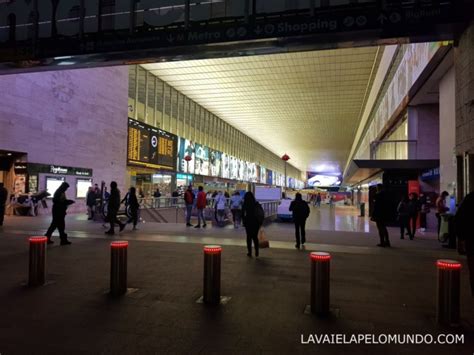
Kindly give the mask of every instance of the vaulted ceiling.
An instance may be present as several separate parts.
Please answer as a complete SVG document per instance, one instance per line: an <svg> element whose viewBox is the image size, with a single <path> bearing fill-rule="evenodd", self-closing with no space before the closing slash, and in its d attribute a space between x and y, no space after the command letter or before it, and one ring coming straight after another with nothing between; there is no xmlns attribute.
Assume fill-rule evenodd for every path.
<svg viewBox="0 0 474 355"><path fill-rule="evenodd" d="M382 47L368 47L240 57L155 63L144 65L144 67L193 100L278 155L289 154L292 164L303 171L340 172L347 159L383 51Z"/></svg>

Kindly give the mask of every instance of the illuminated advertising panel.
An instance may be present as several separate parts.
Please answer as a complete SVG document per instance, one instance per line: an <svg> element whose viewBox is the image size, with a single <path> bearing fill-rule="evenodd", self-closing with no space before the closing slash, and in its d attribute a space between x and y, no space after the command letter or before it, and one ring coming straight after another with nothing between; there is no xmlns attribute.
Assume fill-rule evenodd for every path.
<svg viewBox="0 0 474 355"><path fill-rule="evenodd" d="M206 175L206 176L210 174L209 169L209 148L205 146L199 144L195 144L195 169L194 173L200 175Z"/></svg>
<svg viewBox="0 0 474 355"><path fill-rule="evenodd" d="M230 158L227 154L223 153L222 152L221 159L221 177L229 179L231 174L231 169Z"/></svg>
<svg viewBox="0 0 474 355"><path fill-rule="evenodd" d="M218 151L210 149L209 152L209 158L210 176L212 176L217 177L222 176L222 153Z"/></svg>
<svg viewBox="0 0 474 355"><path fill-rule="evenodd" d="M189 140L183 138L179 138L178 150L179 162L178 167L180 172L193 174L195 166L195 147L193 142ZM188 155L191 159L188 161L184 158Z"/></svg>

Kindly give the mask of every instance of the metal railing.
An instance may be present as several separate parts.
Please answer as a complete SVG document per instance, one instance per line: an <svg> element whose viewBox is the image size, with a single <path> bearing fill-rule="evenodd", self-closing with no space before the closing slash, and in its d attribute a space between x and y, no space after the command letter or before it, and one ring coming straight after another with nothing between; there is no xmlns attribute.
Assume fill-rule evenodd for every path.
<svg viewBox="0 0 474 355"><path fill-rule="evenodd" d="M178 218L181 211L185 216L186 210L186 205L182 196L178 197L161 197L157 198L153 197L146 197L138 199L141 209L150 209L155 210L174 209L176 210L175 217L175 222L178 223ZM280 201L277 200L273 201L259 201L264 211L265 219L269 219L276 216ZM216 198L208 198L205 211L205 216L212 216L216 205ZM230 217L231 209L230 198L226 198L225 209L225 215ZM192 214L196 216L197 210L194 205Z"/></svg>

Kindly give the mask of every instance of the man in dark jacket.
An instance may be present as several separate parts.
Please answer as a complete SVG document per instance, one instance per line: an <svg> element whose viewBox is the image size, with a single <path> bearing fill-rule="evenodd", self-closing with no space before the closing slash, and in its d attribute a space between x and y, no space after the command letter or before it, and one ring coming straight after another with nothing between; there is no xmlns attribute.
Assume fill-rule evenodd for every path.
<svg viewBox="0 0 474 355"><path fill-rule="evenodd" d="M474 214L474 191L465 196L456 213L454 221L455 223L455 230L458 237L461 242L464 242L469 270L470 277L471 293L474 298L474 234L472 228L472 221Z"/></svg>
<svg viewBox="0 0 474 355"><path fill-rule="evenodd" d="M389 201L385 190L384 189L382 184L377 184L377 192L375 196L373 211L372 216L372 220L376 222L380 240L380 243L376 246L385 247L390 247L389 235L387 228L387 224L390 219Z"/></svg>
<svg viewBox="0 0 474 355"><path fill-rule="evenodd" d="M2 226L4 221L5 207L7 199L8 193L3 183L0 183L0 226Z"/></svg>
<svg viewBox="0 0 474 355"><path fill-rule="evenodd" d="M51 239L52 235L56 228L57 228L60 234L60 245L68 245L72 243L67 239L67 235L65 232L65 221L66 211L69 205L75 202L67 199L65 193L69 186L68 182L63 182L59 187L54 194L53 198L52 217L52 222L45 235L48 237L48 244L54 243Z"/></svg>
<svg viewBox="0 0 474 355"><path fill-rule="evenodd" d="M108 220L110 224L110 229L104 233L106 234L113 235L114 233L114 226L117 222L121 232L125 228L125 224L120 221L117 217L118 211L121 203L120 192L115 181L112 181L110 185L111 190L110 191L110 196L108 200L107 212L108 214Z"/></svg>
<svg viewBox="0 0 474 355"><path fill-rule="evenodd" d="M184 196L185 203L186 209L186 226L190 227L194 226L190 223L191 219L191 216L195 197L191 185L189 185L187 190L185 191Z"/></svg>
<svg viewBox="0 0 474 355"><path fill-rule="evenodd" d="M302 196L299 192L295 196L295 200L291 202L289 209L293 214L293 219L295 226L295 233L296 243L295 247L298 249L300 248L300 244L303 246L306 240L305 237L305 228L306 220L310 214L310 210L307 202L303 201ZM300 237L300 230L301 232L301 240Z"/></svg>
<svg viewBox="0 0 474 355"><path fill-rule="evenodd" d="M412 241L414 239L417 227L418 214L420 210L419 200L417 194L415 193L410 193L409 195L409 199L407 207L408 209L408 218L409 230L408 228L409 237Z"/></svg>

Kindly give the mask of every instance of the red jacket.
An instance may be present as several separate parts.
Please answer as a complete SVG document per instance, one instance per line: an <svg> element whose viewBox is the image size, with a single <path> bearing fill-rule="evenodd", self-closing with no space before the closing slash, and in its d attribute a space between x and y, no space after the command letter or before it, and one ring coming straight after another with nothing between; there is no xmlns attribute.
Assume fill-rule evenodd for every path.
<svg viewBox="0 0 474 355"><path fill-rule="evenodd" d="M200 209L205 208L206 208L207 200L206 193L203 191L199 191L198 194L196 205L196 207Z"/></svg>
<svg viewBox="0 0 474 355"><path fill-rule="evenodd" d="M197 200L196 207L199 209L203 209L206 207L207 201L206 193L203 191L199 191L197 195Z"/></svg>

